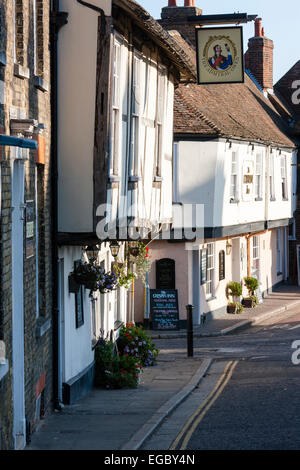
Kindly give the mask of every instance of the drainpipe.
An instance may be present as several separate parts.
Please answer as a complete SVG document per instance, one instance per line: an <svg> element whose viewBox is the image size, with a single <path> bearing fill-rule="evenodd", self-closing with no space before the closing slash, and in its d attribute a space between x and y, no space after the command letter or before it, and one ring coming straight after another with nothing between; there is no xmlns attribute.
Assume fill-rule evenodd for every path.
<svg viewBox="0 0 300 470"><path fill-rule="evenodd" d="M105 35L106 33L106 23L105 14L104 10L96 6L82 0L77 0L78 3L99 13L100 13L101 19L101 35Z"/></svg>
<svg viewBox="0 0 300 470"><path fill-rule="evenodd" d="M51 80L51 205L52 227L52 289L53 295L52 300L53 314L52 318L53 324L53 386L54 408L61 409L59 385L59 373L60 345L59 343L60 333L58 298L58 248L57 243L58 221L57 215L58 211L58 196L57 179L58 175L57 152L57 119L58 115L57 104L57 83L58 73L57 48L58 34L61 27L67 24L68 13L59 11L59 0L52 0L50 37L51 49L50 58Z"/></svg>

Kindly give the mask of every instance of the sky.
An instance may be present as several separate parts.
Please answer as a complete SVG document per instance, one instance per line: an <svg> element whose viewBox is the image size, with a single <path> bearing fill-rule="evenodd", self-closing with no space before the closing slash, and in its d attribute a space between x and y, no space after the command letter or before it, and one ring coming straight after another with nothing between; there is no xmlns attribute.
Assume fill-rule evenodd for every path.
<svg viewBox="0 0 300 470"><path fill-rule="evenodd" d="M202 8L203 14L212 14L247 13L250 15L257 15L262 18L262 25L264 28L266 37L273 40L274 44L274 85L300 58L300 0L286 0L282 2L278 0L228 0L224 3L219 0L195 0L196 7ZM135 0L156 19L160 18L161 9L168 5L168 0ZM254 21L243 25L244 49L246 52L247 48L248 39L254 35ZM177 0L177 6L184 6L184 0Z"/></svg>

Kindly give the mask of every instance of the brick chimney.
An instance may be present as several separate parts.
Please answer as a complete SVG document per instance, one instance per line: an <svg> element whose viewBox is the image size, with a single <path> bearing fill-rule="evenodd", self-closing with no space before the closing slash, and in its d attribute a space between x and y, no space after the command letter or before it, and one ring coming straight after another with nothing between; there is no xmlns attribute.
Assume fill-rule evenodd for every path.
<svg viewBox="0 0 300 470"><path fill-rule="evenodd" d="M177 6L180 0L168 0L168 6L162 8L161 15L161 20L158 20L161 25L164 29L171 30L177 30L187 39L195 46L195 25L188 23L188 17L191 16L202 15L202 10L195 6L195 0L184 0L184 5L185 6ZM182 4L183 0L181 0Z"/></svg>
<svg viewBox="0 0 300 470"><path fill-rule="evenodd" d="M274 48L273 41L264 36L264 28L262 28L262 18L256 18L255 23L255 33L254 37L250 38L248 42L248 49L245 55L245 67L251 72L263 89L265 91L273 88L273 50Z"/></svg>

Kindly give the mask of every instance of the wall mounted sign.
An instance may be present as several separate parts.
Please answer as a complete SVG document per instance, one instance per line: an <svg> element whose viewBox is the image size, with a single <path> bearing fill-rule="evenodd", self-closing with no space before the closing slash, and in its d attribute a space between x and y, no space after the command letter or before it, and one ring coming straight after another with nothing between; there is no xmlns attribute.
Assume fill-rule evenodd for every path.
<svg viewBox="0 0 300 470"><path fill-rule="evenodd" d="M252 199L254 190L254 161L252 160L245 160L243 164L243 171L242 192L242 197L244 201L248 201Z"/></svg>
<svg viewBox="0 0 300 470"><path fill-rule="evenodd" d="M242 27L222 27L220 28L200 28L196 29L197 58L198 84L244 83L244 65L243 38Z"/></svg>
<svg viewBox="0 0 300 470"><path fill-rule="evenodd" d="M27 200L26 203L26 223L25 227L26 233L26 259L30 258L34 256L34 212L35 214L34 205L34 201L32 200Z"/></svg>
<svg viewBox="0 0 300 470"><path fill-rule="evenodd" d="M179 329L179 319L178 298L178 294L177 290L171 289L166 290L156 289L150 289L150 302L151 314L152 326L153 330L175 330Z"/></svg>

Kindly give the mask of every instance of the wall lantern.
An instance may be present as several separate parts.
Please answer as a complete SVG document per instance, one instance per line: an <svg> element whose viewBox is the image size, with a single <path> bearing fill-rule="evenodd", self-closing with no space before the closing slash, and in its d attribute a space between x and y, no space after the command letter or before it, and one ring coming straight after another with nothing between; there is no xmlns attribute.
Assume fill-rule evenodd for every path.
<svg viewBox="0 0 300 470"><path fill-rule="evenodd" d="M117 241L115 240L111 242L110 241L110 246L111 254L115 259L118 255L120 247Z"/></svg>
<svg viewBox="0 0 300 470"><path fill-rule="evenodd" d="M90 245L86 247L85 248L85 252L87 256L89 263L92 264L97 260L100 249L100 246L98 245Z"/></svg>
<svg viewBox="0 0 300 470"><path fill-rule="evenodd" d="M139 251L138 242L136 241L129 241L129 250L132 255L132 256L136 257L138 255Z"/></svg>
<svg viewBox="0 0 300 470"><path fill-rule="evenodd" d="M226 247L226 255L230 255L232 251L232 246L227 240Z"/></svg>

